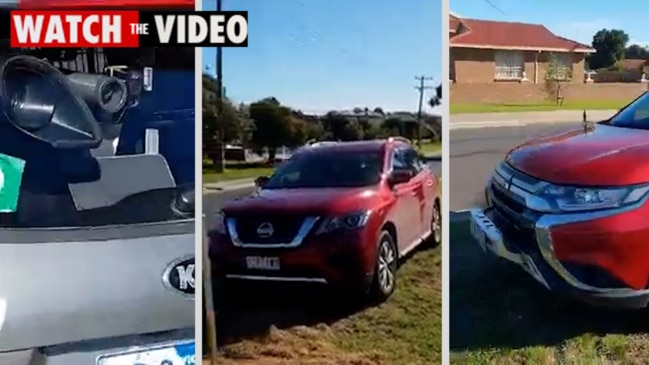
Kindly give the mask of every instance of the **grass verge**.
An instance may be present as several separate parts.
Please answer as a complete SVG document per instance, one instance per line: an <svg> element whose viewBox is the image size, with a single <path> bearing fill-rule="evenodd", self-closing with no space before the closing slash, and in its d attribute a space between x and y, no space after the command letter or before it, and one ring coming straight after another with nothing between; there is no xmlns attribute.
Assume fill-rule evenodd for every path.
<svg viewBox="0 0 649 365"><path fill-rule="evenodd" d="M452 364L610 364L646 364L649 350L648 318L646 311L628 311L597 308L548 292L515 265L484 254L470 237L467 223L451 223L450 262L450 358Z"/></svg>
<svg viewBox="0 0 649 365"><path fill-rule="evenodd" d="M629 100L611 100L606 99L602 100L566 100L562 106L558 106L553 102L546 102L523 104L480 104L450 103L450 114L473 113L515 112L542 111L567 110L606 110L619 109L628 104Z"/></svg>
<svg viewBox="0 0 649 365"><path fill-rule="evenodd" d="M433 154L440 153L441 151L441 142L435 142L433 143L423 143L419 149L418 149L420 153L425 155L429 154Z"/></svg>
<svg viewBox="0 0 649 365"><path fill-rule="evenodd" d="M239 309L238 314L220 312L219 318L228 317L228 322L237 329L222 329L219 335L221 340L230 332L239 332L251 322L258 327L261 322L268 328L257 328L261 334L242 336L240 332L225 340L228 344L222 348L222 363L230 365L250 365L254 364L285 365L355 364L360 365L423 365L441 363L441 251L440 247L416 252L400 269L398 276L398 288L388 301L378 306L347 312L348 308L338 311L333 301L341 299L333 297L320 298L320 307L277 308L272 305L243 312ZM321 308L323 302L330 303Z"/></svg>

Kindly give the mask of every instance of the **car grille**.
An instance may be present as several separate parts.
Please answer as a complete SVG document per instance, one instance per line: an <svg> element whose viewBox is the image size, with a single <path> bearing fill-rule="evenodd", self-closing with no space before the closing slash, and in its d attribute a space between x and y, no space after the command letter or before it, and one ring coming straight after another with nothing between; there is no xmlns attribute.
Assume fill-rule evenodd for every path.
<svg viewBox="0 0 649 365"><path fill-rule="evenodd" d="M525 188L541 182L512 168L503 162L499 167L494 178L488 187L488 193L491 197L490 201L491 207L494 213L492 217L496 225L501 231L508 246L514 246L509 248L515 251L522 251L530 255L534 256L539 253L536 243L535 230L535 223L540 214L528 208L525 204L525 199L514 191L508 186L510 181L512 182L511 186L525 190ZM503 184L498 182L506 182Z"/></svg>
<svg viewBox="0 0 649 365"><path fill-rule="evenodd" d="M303 223L305 218L302 216L298 216L273 212L264 214L247 214L236 217L230 217L235 219L235 225L239 240L245 244L274 244L289 243L295 238ZM256 231L264 224L271 224L273 233L267 237L261 235Z"/></svg>

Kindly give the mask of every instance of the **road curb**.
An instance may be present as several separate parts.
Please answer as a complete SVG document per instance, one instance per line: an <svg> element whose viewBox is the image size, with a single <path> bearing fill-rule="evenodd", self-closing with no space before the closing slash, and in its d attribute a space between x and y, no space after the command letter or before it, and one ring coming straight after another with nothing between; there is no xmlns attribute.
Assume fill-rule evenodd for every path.
<svg viewBox="0 0 649 365"><path fill-rule="evenodd" d="M449 130L501 127L511 127L544 124L577 124L581 123L583 110L562 110L560 111L542 111L512 112L494 113L481 113L456 115L456 117L451 116L451 121L449 124ZM618 112L616 110L586 110L588 121L594 122L607 119Z"/></svg>
<svg viewBox="0 0 649 365"><path fill-rule="evenodd" d="M470 122L460 122L450 123L449 128L450 130L461 129L473 129L486 128L507 127L511 127L524 126L528 124L519 120L506 120L504 121L492 121Z"/></svg>

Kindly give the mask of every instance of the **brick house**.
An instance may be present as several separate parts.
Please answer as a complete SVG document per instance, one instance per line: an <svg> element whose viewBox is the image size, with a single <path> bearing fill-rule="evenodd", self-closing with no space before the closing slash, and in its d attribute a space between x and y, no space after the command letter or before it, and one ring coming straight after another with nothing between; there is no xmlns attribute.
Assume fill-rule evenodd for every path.
<svg viewBox="0 0 649 365"><path fill-rule="evenodd" d="M543 25L512 22L503 22L462 18L454 14L449 14L450 60L450 80L457 83L490 83L508 81L543 83L547 74L549 60L554 56L557 76L573 83L580 83L584 81L584 62L586 54L596 52L592 47L555 35Z"/></svg>

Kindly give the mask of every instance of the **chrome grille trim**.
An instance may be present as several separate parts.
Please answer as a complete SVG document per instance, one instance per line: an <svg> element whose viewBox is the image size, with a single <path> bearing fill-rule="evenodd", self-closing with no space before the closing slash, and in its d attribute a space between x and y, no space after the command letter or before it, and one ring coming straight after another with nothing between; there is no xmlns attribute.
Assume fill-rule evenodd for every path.
<svg viewBox="0 0 649 365"><path fill-rule="evenodd" d="M491 181L496 189L513 199L523 204L528 208L532 206L538 207L548 204L535 194L540 191L551 183L543 181L530 176L516 170L505 162L501 162L496 169Z"/></svg>
<svg viewBox="0 0 649 365"><path fill-rule="evenodd" d="M297 233L292 241L284 243L244 243L239 237L236 225L236 219L232 218L226 218L226 225L228 233L234 246L245 248L291 248L300 246L306 237L311 231L318 221L320 217L306 217L302 223Z"/></svg>

